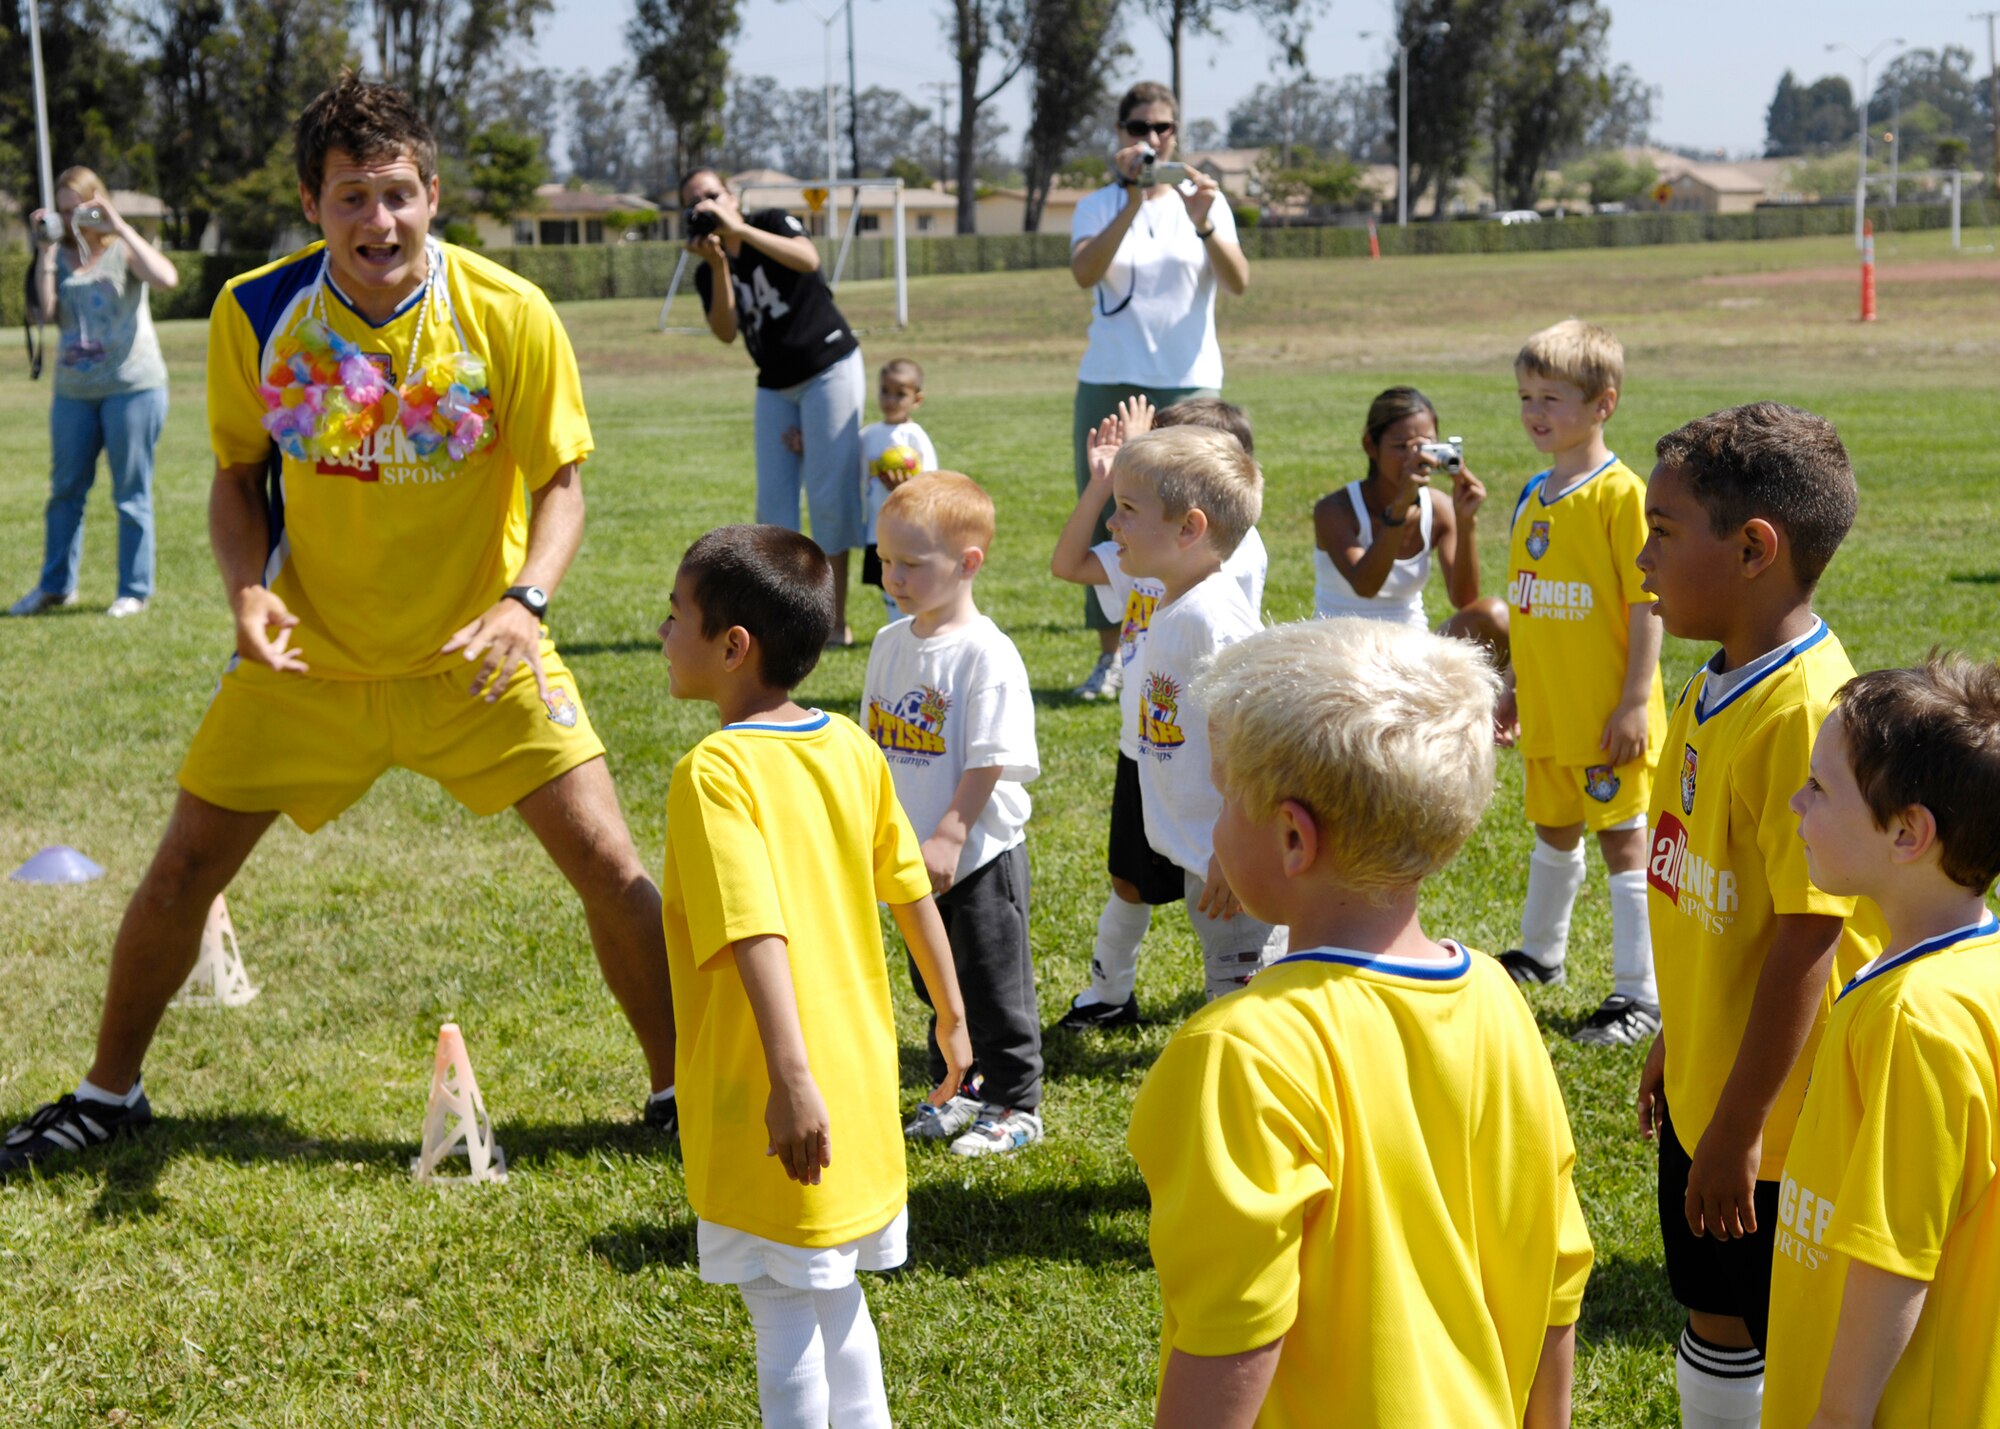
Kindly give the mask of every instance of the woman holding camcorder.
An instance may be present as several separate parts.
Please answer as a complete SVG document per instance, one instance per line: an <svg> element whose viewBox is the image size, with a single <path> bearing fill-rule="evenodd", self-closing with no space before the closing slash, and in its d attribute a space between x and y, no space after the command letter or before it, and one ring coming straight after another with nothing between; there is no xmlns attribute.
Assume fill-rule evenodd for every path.
<svg viewBox="0 0 2000 1429"><path fill-rule="evenodd" d="M1077 204L1071 226L1072 274L1078 285L1093 292L1093 313L1077 383L1073 432L1075 483L1079 495L1088 482L1087 437L1126 398L1141 392L1160 409L1193 396L1220 396L1224 371L1213 318L1217 283L1235 295L1246 291L1249 273L1229 204L1211 175L1176 162L1177 108L1172 90L1150 81L1134 86L1121 98L1111 184ZM1098 631L1102 657L1076 693L1086 699L1118 697L1118 623L1104 616L1093 593L1085 591L1086 624ZM1095 540L1107 539L1101 519Z"/></svg>
<svg viewBox="0 0 2000 1429"><path fill-rule="evenodd" d="M43 323L53 318L60 334L50 419L52 462L43 571L35 588L10 607L9 615L28 616L73 603L77 597L85 505L101 450L108 456L119 523L118 588L106 614L120 618L144 611L153 589L154 543L151 498L155 450L167 413L166 371L147 302L150 287L173 288L179 279L174 265L118 214L101 179L88 168L71 167L57 180L54 211L39 208L29 217L36 247L33 302Z"/></svg>

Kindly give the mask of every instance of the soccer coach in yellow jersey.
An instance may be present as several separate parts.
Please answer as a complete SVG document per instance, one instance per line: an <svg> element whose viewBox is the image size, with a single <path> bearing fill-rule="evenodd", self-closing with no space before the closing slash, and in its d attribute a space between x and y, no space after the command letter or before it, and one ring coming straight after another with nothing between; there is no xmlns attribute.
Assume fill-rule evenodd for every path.
<svg viewBox="0 0 2000 1429"><path fill-rule="evenodd" d="M180 796L156 856L130 902L116 938L94 1062L76 1092L40 1109L0 1143L0 1172L146 1128L152 1119L139 1072L160 1016L195 961L208 908L281 812L310 833L348 807L391 765L430 776L477 815L514 807L581 895L601 971L639 1037L652 1075L646 1121L673 1130L674 1032L658 892L640 863L575 681L548 639L541 619L580 543L585 509L578 469L593 447L573 350L544 293L503 268L429 236L438 200L435 140L406 95L347 76L308 105L295 130L303 209L325 241L230 282L210 322L208 413L217 466L210 499L210 537L235 619L235 650L179 773Z"/></svg>

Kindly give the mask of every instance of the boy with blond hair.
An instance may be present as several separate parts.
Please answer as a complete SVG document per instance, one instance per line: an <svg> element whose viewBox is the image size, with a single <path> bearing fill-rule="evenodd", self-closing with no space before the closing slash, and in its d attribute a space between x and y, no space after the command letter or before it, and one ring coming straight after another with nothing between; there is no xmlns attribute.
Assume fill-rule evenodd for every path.
<svg viewBox="0 0 2000 1429"><path fill-rule="evenodd" d="M1565 1107L1532 1015L1494 962L1425 932L1417 915L1422 881L1446 865L1475 828L1493 789L1492 717L1498 679L1477 646L1382 621L1341 618L1276 627L1222 650L1195 690L1206 707L1221 803L1213 840L1222 872L1250 914L1291 927L1293 950L1241 991L1196 1013L1172 1039L1137 1094L1128 1141L1152 1196L1150 1241L1165 1307L1158 1424L1165 1426L1567 1425L1577 1318L1593 1253L1572 1182L1575 1153Z"/></svg>
<svg viewBox="0 0 2000 1429"><path fill-rule="evenodd" d="M2000 1276L2000 924L1984 900L2000 868L2000 667L1935 656L1921 668L1876 671L1848 681L1820 729L1807 782L1792 800L1813 881L1827 891L1871 899L1886 919L1885 951L1842 986L1820 1045L1780 1184L1764 1427L1802 1429L1809 1424L1947 1424L1967 1429L2000 1427L2000 1379L1992 1372Z"/></svg>
<svg viewBox="0 0 2000 1429"><path fill-rule="evenodd" d="M1247 415L1235 405L1213 398L1188 398L1156 413L1143 394L1127 400L1089 439L1089 480L1060 536L1051 559L1051 572L1061 579L1093 588L1105 616L1120 622L1120 640L1112 668L1120 712L1117 761L1110 810L1107 866L1113 888L1096 925L1089 987L1073 998L1057 1025L1069 1029L1136 1026L1141 1018L1135 991L1138 956L1154 906L1182 901L1186 893L1180 870L1147 841L1138 783L1140 685L1134 668L1163 591L1159 580L1126 573L1113 540L1090 544L1100 514L1112 504L1111 467L1121 443L1156 427L1199 426L1226 433L1254 455L1254 438ZM1252 612L1259 612L1269 558L1254 525L1223 564L1237 581Z"/></svg>
<svg viewBox="0 0 2000 1429"><path fill-rule="evenodd" d="M1162 590L1133 673L1138 683L1136 718L1137 781L1146 844L1178 872L1191 923L1202 947L1206 993L1212 1000L1238 987L1285 950L1285 931L1242 911L1213 857L1211 829L1221 801L1211 778L1205 713L1188 695L1192 680L1220 650L1255 633L1262 624L1226 563L1252 530L1261 512L1262 474L1253 457L1230 435L1193 425L1154 430L1121 445L1111 467L1113 511L1107 523L1123 573L1134 579L1157 579Z"/></svg>
<svg viewBox="0 0 2000 1429"><path fill-rule="evenodd" d="M680 759L670 781L662 915L679 1037L676 1065L686 1192L697 1217L698 1270L704 1282L737 1285L752 1319L764 1423L885 1427L890 1423L876 1333L855 1271L892 1269L907 1258L907 1181L898 1110L898 1051L876 903L887 902L934 1005L946 1067L930 1100L941 1105L962 1082L971 1057L953 964L918 845L879 751L851 721L797 705L790 692L816 665L835 620L833 565L809 538L776 525L723 527L698 539L682 558L661 632L673 697L714 702L723 725Z"/></svg>
<svg viewBox="0 0 2000 1429"><path fill-rule="evenodd" d="M1838 985L1881 947L1873 906L1815 885L1788 804L1808 775L1812 739L1853 669L1838 641L1812 610L1812 592L1854 520L1857 496L1850 460L1830 422L1798 409L1766 401L1712 414L1661 438L1645 498L1649 534L1638 561L1667 633L1720 646L1681 691L1668 728L1662 778L1653 791L1647 878L1663 1020L1640 1077L1639 1131L1659 1142L1658 1199L1669 1285L1690 1316L1678 1343L1677 1373L1684 1429L1726 1429L1758 1423L1780 1182L1814 1050Z"/></svg>
<svg viewBox="0 0 2000 1429"><path fill-rule="evenodd" d="M973 587L995 536L994 506L986 491L961 473L935 472L898 485L882 507L877 532L885 590L905 616L879 633L871 648L862 697L863 722L887 758L898 796L922 842L922 855L955 957L980 1093L957 1087L943 1105L922 1104L904 1130L911 1138L947 1141L955 1154L971 1156L1011 1152L1041 1139L1042 1053L1029 934L1029 864L1023 836L1031 805L1024 785L1039 775L1032 690L1024 664L1011 640L976 606ZM946 1071L941 1049L933 1037L929 1051L933 1079Z"/></svg>
<svg viewBox="0 0 2000 1429"><path fill-rule="evenodd" d="M1521 921L1522 947L1501 953L1502 966L1522 985L1562 984L1572 910L1585 875L1584 833L1594 833L1605 861L1611 906L1614 988L1572 1038L1593 1045L1633 1045L1658 1031L1659 1014L1646 902L1644 822L1665 714L1658 662L1662 633L1633 562L1646 537L1643 481L1608 449L1602 430L1617 408L1623 381L1623 346L1603 328L1572 319L1532 335L1515 360L1523 427L1552 465L1529 481L1516 501L1510 538L1511 662L1499 720L1504 731L1516 725L1525 768L1525 807L1536 833Z"/></svg>

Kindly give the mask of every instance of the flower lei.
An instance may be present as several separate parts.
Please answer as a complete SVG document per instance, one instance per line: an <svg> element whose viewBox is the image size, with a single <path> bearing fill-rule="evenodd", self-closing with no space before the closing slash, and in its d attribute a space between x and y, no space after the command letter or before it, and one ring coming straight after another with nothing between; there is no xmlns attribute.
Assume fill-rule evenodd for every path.
<svg viewBox="0 0 2000 1429"><path fill-rule="evenodd" d="M299 460L349 460L382 426L397 420L419 459L436 469L456 469L470 456L491 447L497 436L485 364L478 356L461 350L441 357L428 368L414 371L408 383L392 389L376 363L317 317L309 317L293 332L280 337L273 348L273 364L258 387L267 409L261 423L286 455ZM411 351L414 359L430 297L427 282Z"/></svg>

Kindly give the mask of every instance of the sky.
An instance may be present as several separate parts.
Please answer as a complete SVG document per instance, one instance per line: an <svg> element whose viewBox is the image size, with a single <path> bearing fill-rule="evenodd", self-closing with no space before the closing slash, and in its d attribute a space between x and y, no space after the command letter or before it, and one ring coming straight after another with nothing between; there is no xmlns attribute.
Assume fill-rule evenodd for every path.
<svg viewBox="0 0 2000 1429"><path fill-rule="evenodd" d="M1781 74L1789 67L1804 81L1837 71L1859 85L1859 61L1849 52L1828 53L1829 42L1867 52L1883 41L1903 40L1912 48L1961 44L1975 51L1975 73L1984 74L1988 60L1985 24L1968 21L1968 11L1995 0L1908 0L1894 7L1860 0L1612 0L1609 54L1662 91L1655 106L1654 141L1742 155L1761 151L1766 108ZM944 0L853 0L858 85L897 88L935 110L938 92L925 84L957 78L944 38ZM834 16L836 80L846 83L846 36L836 0L744 0L744 24L732 60L737 73L772 75L788 86L819 85L824 79L824 28L815 13ZM1275 49L1255 24L1231 17L1220 37L1198 37L1186 47L1184 104L1188 118L1225 122L1228 109L1279 69ZM539 27L532 63L564 70L602 71L624 61L623 31L631 10L630 0L557 0L554 20ZM1388 0L1333 0L1316 24L1306 49L1310 72L1317 79L1386 68L1392 52L1383 38L1361 39L1359 31L1387 32L1394 11ZM1156 26L1129 0L1125 34L1135 53L1114 78L1118 84L1168 76L1167 47ZM1016 145L1026 126L1027 86L1018 78L994 102ZM1897 49L1889 43L1876 57L1870 80Z"/></svg>

